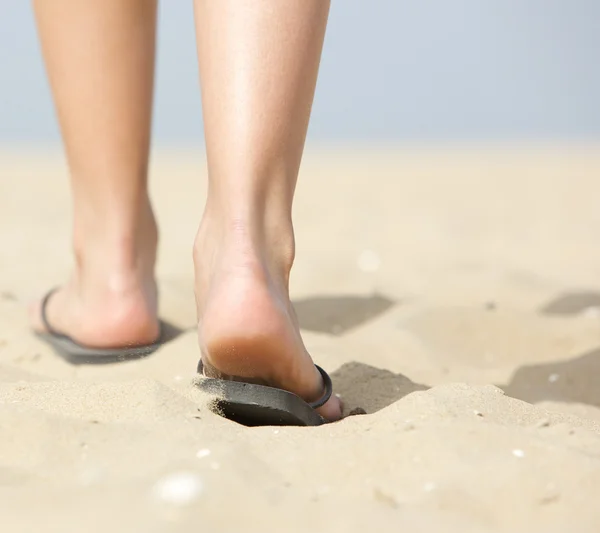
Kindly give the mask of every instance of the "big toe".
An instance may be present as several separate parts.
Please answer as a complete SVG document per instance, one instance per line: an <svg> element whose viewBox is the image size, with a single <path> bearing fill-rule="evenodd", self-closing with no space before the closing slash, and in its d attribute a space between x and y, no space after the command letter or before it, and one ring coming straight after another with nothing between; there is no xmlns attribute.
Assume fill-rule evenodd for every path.
<svg viewBox="0 0 600 533"><path fill-rule="evenodd" d="M333 394L329 400L321 407L317 411L322 417L331 422L333 422L342 419L343 405L340 399L337 395Z"/></svg>

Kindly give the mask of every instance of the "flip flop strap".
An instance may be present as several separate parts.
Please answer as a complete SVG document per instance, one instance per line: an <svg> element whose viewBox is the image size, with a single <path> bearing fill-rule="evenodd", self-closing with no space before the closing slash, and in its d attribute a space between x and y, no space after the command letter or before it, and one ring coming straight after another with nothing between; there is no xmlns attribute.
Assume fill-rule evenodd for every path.
<svg viewBox="0 0 600 533"><path fill-rule="evenodd" d="M41 320L47 331L52 334L57 334L56 330L52 327L48 319L47 314L47 307L51 297L59 288L54 288L49 291L46 294L43 298L41 304L41 309L40 314Z"/></svg>
<svg viewBox="0 0 600 533"><path fill-rule="evenodd" d="M316 409L321 407L331 398L333 388L331 379L327 372L317 365L314 365L321 374L325 390L321 398L315 402L307 403L311 408Z"/></svg>

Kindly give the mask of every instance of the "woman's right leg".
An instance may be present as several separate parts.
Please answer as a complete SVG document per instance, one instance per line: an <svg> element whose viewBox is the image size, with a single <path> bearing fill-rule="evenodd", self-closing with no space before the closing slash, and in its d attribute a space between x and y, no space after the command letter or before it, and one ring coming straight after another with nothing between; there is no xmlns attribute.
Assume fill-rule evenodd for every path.
<svg viewBox="0 0 600 533"><path fill-rule="evenodd" d="M288 282L294 256L294 237L292 223L292 202L312 104L329 8L329 0L195 0L196 22L209 173L208 200L195 245L196 291L199 320L199 338L205 369L210 365L214 373L252 378L295 393L308 401L315 401L323 395L323 382L302 340L297 320L289 296ZM335 420L341 417L341 402L333 395L319 411L326 419Z"/></svg>
<svg viewBox="0 0 600 533"><path fill-rule="evenodd" d="M69 164L74 205L74 245L76 268L69 282L53 295L48 305L48 319L54 329L69 335L84 345L99 347L116 347L153 342L158 335L156 292L154 277L157 231L146 188L152 104L156 15L156 0L35 0L34 4L40 37ZM43 331L39 303L31 310L34 329Z"/></svg>

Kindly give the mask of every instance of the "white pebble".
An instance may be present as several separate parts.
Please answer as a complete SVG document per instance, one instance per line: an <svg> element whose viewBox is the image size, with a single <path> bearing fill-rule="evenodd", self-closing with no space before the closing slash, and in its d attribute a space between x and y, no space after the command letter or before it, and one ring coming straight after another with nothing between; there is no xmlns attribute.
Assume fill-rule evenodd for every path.
<svg viewBox="0 0 600 533"><path fill-rule="evenodd" d="M182 376L178 375L174 377L174 380L176 381L180 381L184 378Z"/></svg>
<svg viewBox="0 0 600 533"><path fill-rule="evenodd" d="M512 452L513 455L518 458L522 458L525 456L525 452L523 450L519 449L514 449Z"/></svg>
<svg viewBox="0 0 600 533"><path fill-rule="evenodd" d="M162 502L177 506L183 506L188 505L198 498L203 491L204 487L202 480L196 474L189 472L180 472L171 474L160 480L155 484L152 491L155 498Z"/></svg>
<svg viewBox="0 0 600 533"><path fill-rule="evenodd" d="M365 272L375 272L380 269L381 264L381 260L378 254L371 250L363 250L360 254L357 260L357 264L359 269Z"/></svg>
<svg viewBox="0 0 600 533"><path fill-rule="evenodd" d="M211 451L208 449L201 449L196 453L196 457L199 459L205 458L211 454Z"/></svg>
<svg viewBox="0 0 600 533"><path fill-rule="evenodd" d="M274 429L276 430L273 430L274 435L275 434L279 434L279 430L278 429Z"/></svg>
<svg viewBox="0 0 600 533"><path fill-rule="evenodd" d="M555 383L559 378L560 377L559 374L553 373L548 376L548 381L551 383Z"/></svg>

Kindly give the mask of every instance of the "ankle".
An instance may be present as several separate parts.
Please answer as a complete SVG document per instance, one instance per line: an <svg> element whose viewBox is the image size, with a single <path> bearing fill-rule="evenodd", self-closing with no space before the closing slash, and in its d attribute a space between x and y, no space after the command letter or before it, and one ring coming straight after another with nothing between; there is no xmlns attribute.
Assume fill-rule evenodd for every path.
<svg viewBox="0 0 600 533"><path fill-rule="evenodd" d="M158 239L158 230L152 210L149 206L134 224L102 223L102 220L92 224L89 219L83 222L76 220L73 246L77 270L82 275L94 278L97 283L105 280L110 286L118 286L131 284L128 280L136 279L153 278Z"/></svg>
<svg viewBox="0 0 600 533"><path fill-rule="evenodd" d="M276 220L270 219L264 213L259 216L225 216L220 213L215 214L207 207L194 244L194 259L197 264L205 265L208 256L219 263L225 262L230 267L241 266L266 268L270 273L287 278L292 267L295 253L295 242L292 221L288 218L280 217Z"/></svg>

